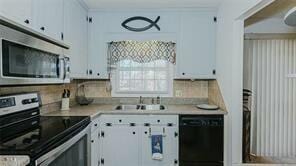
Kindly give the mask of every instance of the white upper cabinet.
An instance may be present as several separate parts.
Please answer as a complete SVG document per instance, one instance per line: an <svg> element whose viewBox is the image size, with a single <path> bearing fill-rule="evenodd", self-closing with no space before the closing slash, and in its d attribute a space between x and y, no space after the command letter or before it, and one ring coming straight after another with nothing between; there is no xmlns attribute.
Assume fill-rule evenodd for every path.
<svg viewBox="0 0 296 166"><path fill-rule="evenodd" d="M35 19L34 25L35 29L53 38L58 40L62 40L63 26L63 21L64 23L63 16L63 12L64 0L34 0L34 11L33 9L34 15L34 21Z"/></svg>
<svg viewBox="0 0 296 166"><path fill-rule="evenodd" d="M180 25L180 29L178 45L177 59L177 63L175 77L178 79L210 79L215 78L215 73L216 41L216 19L215 12L184 12L181 14Z"/></svg>
<svg viewBox="0 0 296 166"><path fill-rule="evenodd" d="M33 0L0 0L0 14L7 18L12 20L23 25L29 26L33 24L32 16Z"/></svg>
<svg viewBox="0 0 296 166"><path fill-rule="evenodd" d="M107 70L107 57L108 45L106 40L104 40L104 35L105 27L102 21L104 16L99 13L94 13L90 12L89 15L90 19L89 23L88 42L89 40L88 48L89 52L88 57L89 58L88 62L89 74L89 78L96 79L107 79L109 78Z"/></svg>
<svg viewBox="0 0 296 166"><path fill-rule="evenodd" d="M70 45L70 49L65 52L66 55L70 57L71 67L71 78L88 78L87 72L88 68L88 35L87 9L86 9L76 0L65 0L64 5L64 42Z"/></svg>

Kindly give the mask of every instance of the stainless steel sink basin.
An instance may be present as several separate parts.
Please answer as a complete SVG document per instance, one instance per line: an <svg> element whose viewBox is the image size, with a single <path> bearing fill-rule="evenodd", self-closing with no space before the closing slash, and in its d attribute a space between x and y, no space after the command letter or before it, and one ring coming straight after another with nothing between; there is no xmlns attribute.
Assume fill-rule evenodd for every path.
<svg viewBox="0 0 296 166"><path fill-rule="evenodd" d="M115 110L139 110L141 107L141 105L119 105L115 107Z"/></svg>
<svg viewBox="0 0 296 166"><path fill-rule="evenodd" d="M141 110L156 110L157 111L162 110L166 110L166 107L164 105L160 105L156 104L158 105L143 105L141 106Z"/></svg>
<svg viewBox="0 0 296 166"><path fill-rule="evenodd" d="M160 105L158 104L156 105L119 105L115 107L115 110L145 110L149 111L153 110L158 111L162 110L166 110L166 107L164 105Z"/></svg>

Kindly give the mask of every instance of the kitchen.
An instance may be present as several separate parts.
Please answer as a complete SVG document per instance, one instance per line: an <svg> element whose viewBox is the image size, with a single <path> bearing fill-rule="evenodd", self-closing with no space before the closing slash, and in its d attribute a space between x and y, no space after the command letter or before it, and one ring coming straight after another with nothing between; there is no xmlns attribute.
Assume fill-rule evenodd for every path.
<svg viewBox="0 0 296 166"><path fill-rule="evenodd" d="M175 1L169 2L147 1L135 2L131 0L122 1L74 0L0 0L1 67L0 88L0 165L82 165L96 166L100 165L113 166L121 165L140 166L153 166L234 165L242 165L242 145L242 118L238 110L242 110L242 78L243 72L239 65L243 56L242 39L244 26L242 21L274 2L272 0L266 1L254 0L249 2L220 0ZM236 52L242 57L234 57Z"/></svg>

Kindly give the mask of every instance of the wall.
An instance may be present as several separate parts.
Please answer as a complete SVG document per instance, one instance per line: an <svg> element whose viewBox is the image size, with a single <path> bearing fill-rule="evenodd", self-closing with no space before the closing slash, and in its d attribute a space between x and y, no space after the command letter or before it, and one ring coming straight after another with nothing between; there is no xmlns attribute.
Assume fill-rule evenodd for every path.
<svg viewBox="0 0 296 166"><path fill-rule="evenodd" d="M218 12L217 39L217 78L219 86L225 102L226 109L228 110L228 114L225 119L226 130L225 131L225 143L226 147L225 156L226 165L236 164L240 164L242 156L241 153L241 145L242 136L241 132L242 128L242 73L242 63L243 53L242 49L243 41L243 20L239 20L239 18L243 13L248 11L252 7L265 0L225 0L221 5Z"/></svg>

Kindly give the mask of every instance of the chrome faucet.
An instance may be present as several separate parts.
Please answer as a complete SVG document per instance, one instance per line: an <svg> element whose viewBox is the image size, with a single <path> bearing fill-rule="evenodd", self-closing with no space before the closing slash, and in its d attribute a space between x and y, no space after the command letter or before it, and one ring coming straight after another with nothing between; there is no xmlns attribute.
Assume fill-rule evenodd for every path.
<svg viewBox="0 0 296 166"><path fill-rule="evenodd" d="M144 100L141 95L139 98L139 104L143 104L144 102Z"/></svg>

